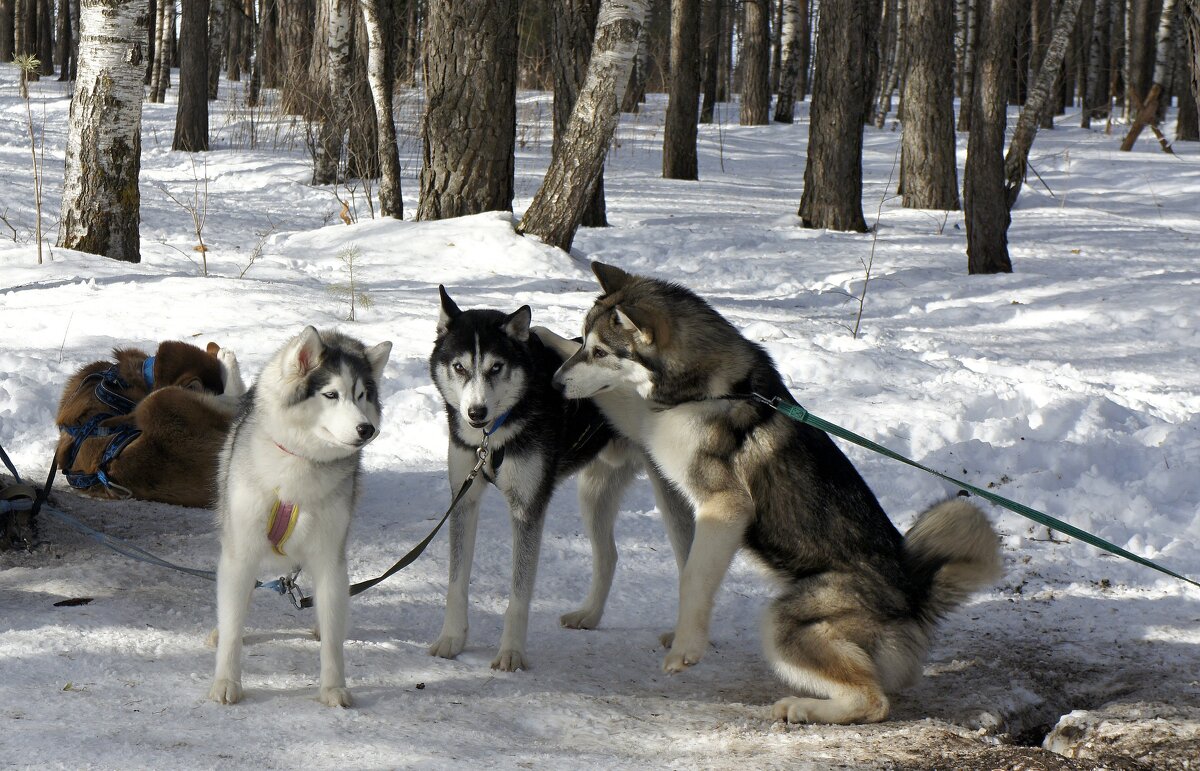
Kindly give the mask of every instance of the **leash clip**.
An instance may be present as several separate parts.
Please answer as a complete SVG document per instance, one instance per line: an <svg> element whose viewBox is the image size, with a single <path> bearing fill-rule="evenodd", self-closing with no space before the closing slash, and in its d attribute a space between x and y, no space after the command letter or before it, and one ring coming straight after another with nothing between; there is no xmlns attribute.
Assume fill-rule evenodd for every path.
<svg viewBox="0 0 1200 771"><path fill-rule="evenodd" d="M287 597L297 610L301 610L302 606L303 594L296 583L295 579L299 574L299 569L290 576L281 576L278 580L279 588L279 592Z"/></svg>

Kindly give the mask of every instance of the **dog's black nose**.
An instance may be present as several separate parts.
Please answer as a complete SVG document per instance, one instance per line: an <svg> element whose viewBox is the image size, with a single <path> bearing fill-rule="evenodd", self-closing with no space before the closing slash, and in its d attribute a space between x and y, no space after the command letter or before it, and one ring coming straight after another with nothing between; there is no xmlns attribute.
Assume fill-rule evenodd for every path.
<svg viewBox="0 0 1200 771"><path fill-rule="evenodd" d="M468 417L471 421L478 423L486 420L488 413L487 407L482 405L470 406L467 411Z"/></svg>
<svg viewBox="0 0 1200 771"><path fill-rule="evenodd" d="M358 436L362 439L369 439L375 432L375 427L368 423L361 423L356 428Z"/></svg>

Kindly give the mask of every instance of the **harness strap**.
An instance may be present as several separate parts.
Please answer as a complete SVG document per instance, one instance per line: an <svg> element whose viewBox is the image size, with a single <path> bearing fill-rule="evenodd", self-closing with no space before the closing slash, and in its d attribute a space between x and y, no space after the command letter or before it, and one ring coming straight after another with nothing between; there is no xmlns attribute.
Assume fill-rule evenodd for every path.
<svg viewBox="0 0 1200 771"><path fill-rule="evenodd" d="M1198 587L1200 583L1120 547L1075 526L992 492L954 478L923 465L835 424L813 415L798 404L783 401L778 397L769 398L754 392L748 396L732 396L727 398L757 400L797 422L805 424L931 474L1024 517L1108 552Z"/></svg>
<svg viewBox="0 0 1200 771"><path fill-rule="evenodd" d="M277 497L268 519L267 536L272 545L273 552L281 556L287 556L283 549L283 545L291 535L298 520L300 509L297 504L284 502Z"/></svg>

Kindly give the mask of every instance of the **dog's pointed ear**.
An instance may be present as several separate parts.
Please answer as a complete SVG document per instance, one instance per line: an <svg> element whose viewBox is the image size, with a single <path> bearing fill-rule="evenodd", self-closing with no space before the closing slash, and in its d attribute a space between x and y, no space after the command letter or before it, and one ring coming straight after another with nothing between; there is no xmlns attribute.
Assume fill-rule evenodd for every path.
<svg viewBox="0 0 1200 771"><path fill-rule="evenodd" d="M389 358L393 345L389 340L378 344L368 349L365 354L372 371L374 378L377 383L382 377L384 368Z"/></svg>
<svg viewBox="0 0 1200 771"><path fill-rule="evenodd" d="M610 294L624 287L632 278L630 274L617 267L594 261L591 265L593 271L600 284L604 294Z"/></svg>
<svg viewBox="0 0 1200 771"><path fill-rule="evenodd" d="M668 342L670 330L668 321L663 317L635 306L616 306L615 311L618 324L633 331L641 338L641 342L646 345L655 345L662 347Z"/></svg>
<svg viewBox="0 0 1200 771"><path fill-rule="evenodd" d="M529 338L531 319L531 309L529 305L524 305L505 319L502 327L505 333L510 337L521 342L526 342Z"/></svg>
<svg viewBox="0 0 1200 771"><path fill-rule="evenodd" d="M440 315L437 328L437 333L439 337L447 331L450 322L461 314L461 310L459 308L450 297L445 289L444 285L439 284L440 304Z"/></svg>
<svg viewBox="0 0 1200 771"><path fill-rule="evenodd" d="M325 346L318 332L313 326L308 325L294 340L285 366L300 377L304 377L319 366Z"/></svg>

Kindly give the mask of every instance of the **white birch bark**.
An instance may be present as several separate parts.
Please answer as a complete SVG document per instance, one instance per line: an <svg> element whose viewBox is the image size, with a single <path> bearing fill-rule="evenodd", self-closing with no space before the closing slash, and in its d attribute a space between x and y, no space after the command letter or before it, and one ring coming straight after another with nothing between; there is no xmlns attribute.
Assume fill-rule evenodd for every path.
<svg viewBox="0 0 1200 771"><path fill-rule="evenodd" d="M397 141L393 115L392 80L387 51L388 40L384 39L379 0L360 0L368 41L368 57L367 61L368 79L374 103L377 122L379 164L381 173L379 193L381 216L403 219L403 211Z"/></svg>
<svg viewBox="0 0 1200 771"><path fill-rule="evenodd" d="M83 0L80 15L80 50L77 80L71 101L58 246L132 262L140 262L139 213L140 129L148 36L148 0Z"/></svg>
<svg viewBox="0 0 1200 771"><path fill-rule="evenodd" d="M352 41L353 14L355 10L355 0L325 0L325 8L328 19L324 37L325 68L328 108L324 111L314 166L313 184L330 184L338 179L338 170L350 108L349 91L351 83L353 46Z"/></svg>
<svg viewBox="0 0 1200 771"><path fill-rule="evenodd" d="M169 44L169 34L167 30L167 0L160 0L156 6L156 15L150 33L155 42L148 99L151 103L163 103L165 96L165 92L169 78L169 67L166 63Z"/></svg>
<svg viewBox="0 0 1200 771"><path fill-rule="evenodd" d="M538 236L547 242L568 252L603 166L608 146L618 123L625 90L638 48L638 38L646 16L649 0L603 0L598 16L591 58L587 74L558 149L555 153L542 184L518 226L518 232Z"/></svg>
<svg viewBox="0 0 1200 771"><path fill-rule="evenodd" d="M1028 94L1025 104L1019 116L1005 161L1006 193L1008 209L1012 209L1024 180L1028 158L1042 111L1046 108L1055 82L1059 75L1082 0L1064 0L1059 10L1050 44L1040 65L1037 82Z"/></svg>
<svg viewBox="0 0 1200 771"><path fill-rule="evenodd" d="M780 33L781 47L781 68L774 121L784 123L793 123L796 86L799 80L800 60L800 35L803 29L803 23L801 17L801 6L799 0L781 0L781 11L782 21Z"/></svg>
<svg viewBox="0 0 1200 771"><path fill-rule="evenodd" d="M1159 139L1161 145L1165 152L1173 152L1168 142L1157 127L1159 101L1164 90L1170 70L1171 51L1173 50L1172 38L1176 7L1176 0L1164 0L1158 30L1156 36L1156 58L1151 89L1138 108L1130 129L1119 148L1123 151L1131 150L1143 128L1148 125Z"/></svg>

